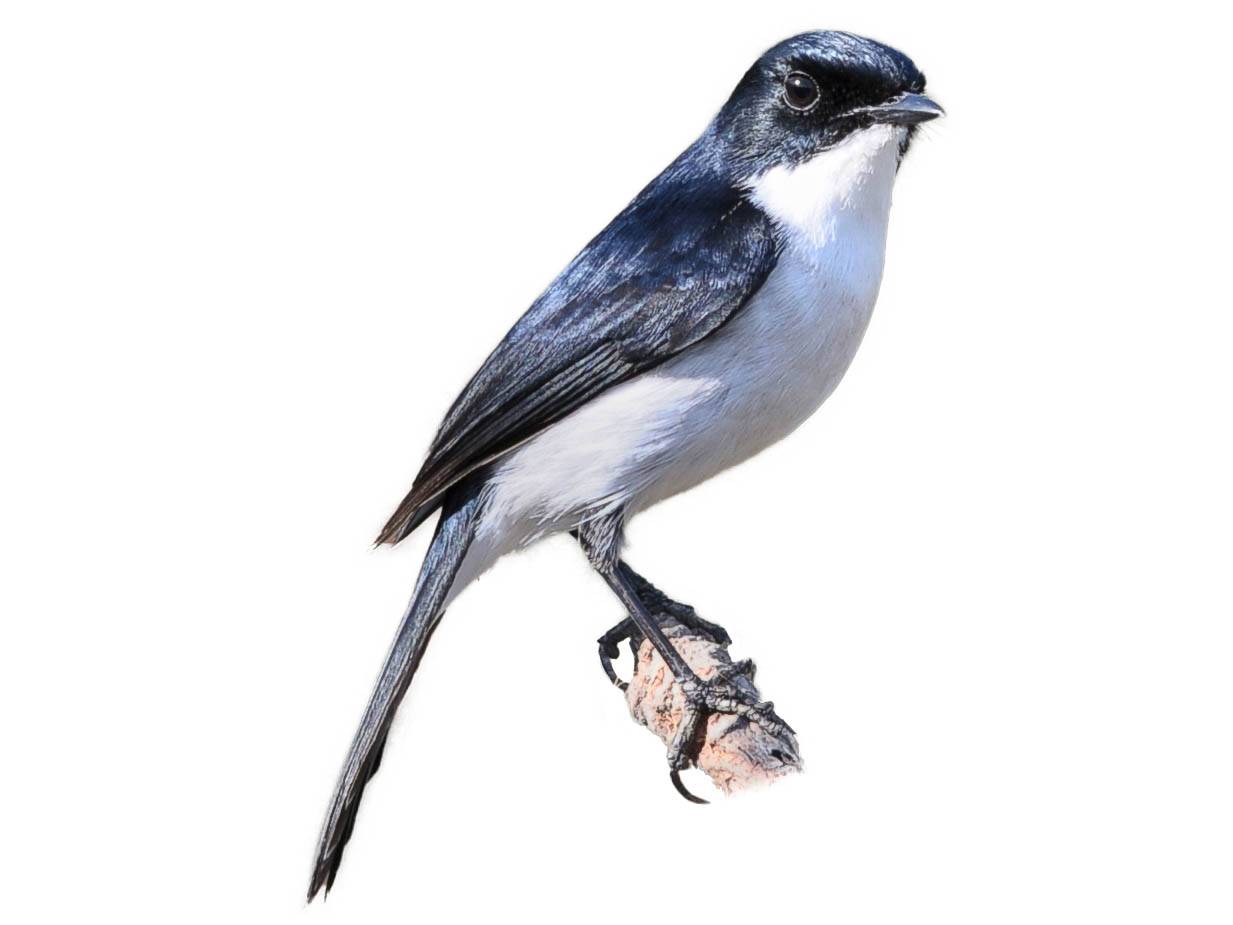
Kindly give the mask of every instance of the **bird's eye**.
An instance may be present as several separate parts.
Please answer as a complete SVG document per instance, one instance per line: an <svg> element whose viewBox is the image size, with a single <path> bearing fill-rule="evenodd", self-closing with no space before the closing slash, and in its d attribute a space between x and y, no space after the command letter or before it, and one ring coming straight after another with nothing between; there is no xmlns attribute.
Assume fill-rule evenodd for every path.
<svg viewBox="0 0 1233 925"><path fill-rule="evenodd" d="M816 80L806 73L795 71L787 76L784 83L784 99L791 108L798 111L808 111L818 102L820 91Z"/></svg>

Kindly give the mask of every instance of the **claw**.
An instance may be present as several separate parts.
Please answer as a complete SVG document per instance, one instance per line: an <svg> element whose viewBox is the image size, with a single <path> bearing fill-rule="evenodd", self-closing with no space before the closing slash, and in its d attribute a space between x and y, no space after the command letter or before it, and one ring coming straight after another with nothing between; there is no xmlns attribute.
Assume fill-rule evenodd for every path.
<svg viewBox="0 0 1233 925"><path fill-rule="evenodd" d="M680 795L690 802L697 804L709 804L710 801L692 794L685 786L680 777L679 771L673 768L670 772L670 778L675 788Z"/></svg>
<svg viewBox="0 0 1233 925"><path fill-rule="evenodd" d="M623 692L627 690L629 684L618 676L612 664L612 658L619 657L619 652L614 645L605 645L604 640L600 640L599 653L602 668L613 685Z"/></svg>
<svg viewBox="0 0 1233 925"><path fill-rule="evenodd" d="M613 685L623 692L627 690L629 684L618 676L611 661L620 657L620 643L624 640L629 640L636 661L637 653L637 648L633 635L633 625L631 620L627 619L612 628L598 639L599 653L602 668Z"/></svg>

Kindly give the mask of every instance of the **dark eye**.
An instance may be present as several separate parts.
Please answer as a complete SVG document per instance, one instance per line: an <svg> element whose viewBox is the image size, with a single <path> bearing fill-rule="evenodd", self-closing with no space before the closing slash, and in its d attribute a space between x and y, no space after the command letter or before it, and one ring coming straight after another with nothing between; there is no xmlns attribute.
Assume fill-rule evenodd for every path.
<svg viewBox="0 0 1233 925"><path fill-rule="evenodd" d="M784 99L791 108L800 111L806 111L812 108L818 101L820 94L818 83L809 75L795 70L787 76L784 83Z"/></svg>

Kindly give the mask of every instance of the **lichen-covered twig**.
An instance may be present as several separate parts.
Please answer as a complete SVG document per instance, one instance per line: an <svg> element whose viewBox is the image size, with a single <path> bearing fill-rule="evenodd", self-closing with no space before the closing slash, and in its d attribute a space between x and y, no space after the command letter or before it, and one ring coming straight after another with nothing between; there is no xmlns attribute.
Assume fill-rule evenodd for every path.
<svg viewBox="0 0 1233 925"><path fill-rule="evenodd" d="M758 724L730 714L714 714L707 717L698 734L695 764L727 795L771 782L802 769L797 742L790 730L774 735ZM638 649L634 674L624 691L631 715L669 745L674 739L685 712L685 695L652 645L643 639ZM703 682L720 674L757 698L752 661L732 662L725 645L700 632L669 618L662 623L666 635Z"/></svg>

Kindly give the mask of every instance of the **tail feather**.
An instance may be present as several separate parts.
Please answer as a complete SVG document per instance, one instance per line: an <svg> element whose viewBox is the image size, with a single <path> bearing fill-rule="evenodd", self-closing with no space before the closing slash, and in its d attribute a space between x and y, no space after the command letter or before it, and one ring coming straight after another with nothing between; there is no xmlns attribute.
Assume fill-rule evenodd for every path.
<svg viewBox="0 0 1233 925"><path fill-rule="evenodd" d="M375 541L375 545L395 545L412 533L418 526L432 514L440 502L440 496L426 496L419 490L413 488L400 504L384 526Z"/></svg>
<svg viewBox="0 0 1233 925"><path fill-rule="evenodd" d="M358 729L338 781L322 828L308 893L309 902L323 887L327 895L334 881L353 827L365 786L379 768L393 716L406 691L431 636L442 615L444 603L475 532L481 500L477 489L458 487L447 498L437 530L422 567L413 598L405 614Z"/></svg>

